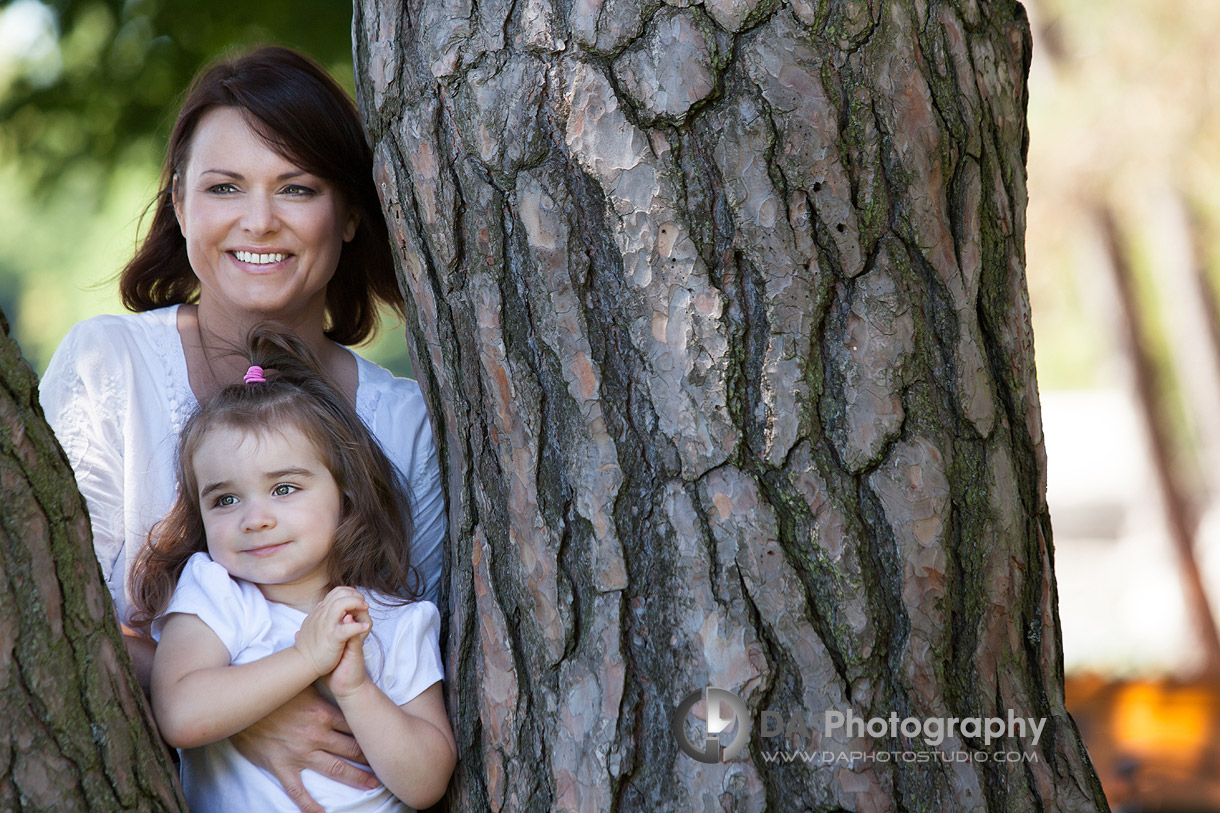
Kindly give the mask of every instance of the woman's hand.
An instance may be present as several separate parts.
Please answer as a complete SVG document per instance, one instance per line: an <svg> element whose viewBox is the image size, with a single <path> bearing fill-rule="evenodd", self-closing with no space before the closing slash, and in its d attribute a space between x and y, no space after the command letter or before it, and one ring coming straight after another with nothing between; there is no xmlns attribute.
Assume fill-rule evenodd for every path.
<svg viewBox="0 0 1220 813"><path fill-rule="evenodd" d="M272 774L297 806L307 813L325 813L307 793L301 781L301 771L307 768L354 788L365 790L377 788L381 785L373 774L359 769L346 761L367 762L340 711L310 687L260 721L231 737L231 741L244 757Z"/></svg>

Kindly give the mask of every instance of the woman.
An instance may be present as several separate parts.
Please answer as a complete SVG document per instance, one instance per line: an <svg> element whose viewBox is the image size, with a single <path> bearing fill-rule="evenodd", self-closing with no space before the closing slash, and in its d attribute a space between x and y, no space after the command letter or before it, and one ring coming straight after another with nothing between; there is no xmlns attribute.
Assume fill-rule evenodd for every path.
<svg viewBox="0 0 1220 813"><path fill-rule="evenodd" d="M247 365L239 351L252 325L271 318L304 339L407 480L413 516L412 558L422 579L424 597L436 601L445 531L442 491L432 435L419 388L348 351L374 332L379 302L404 311L372 175L371 155L353 102L318 66L295 52L270 46L205 70L194 81L172 131L150 231L119 279L123 301L133 314L97 317L74 326L56 352L41 383L41 398L47 416L70 460L90 512L97 554L122 621L128 620L127 565L174 500L174 450L179 429L198 403L240 379ZM301 786L299 772L307 767L359 788L375 786L373 776L334 756L363 761L340 713L311 689L233 739L245 756L270 771L304 810L319 810ZM142 684L148 685L152 642L129 634L128 641Z"/></svg>

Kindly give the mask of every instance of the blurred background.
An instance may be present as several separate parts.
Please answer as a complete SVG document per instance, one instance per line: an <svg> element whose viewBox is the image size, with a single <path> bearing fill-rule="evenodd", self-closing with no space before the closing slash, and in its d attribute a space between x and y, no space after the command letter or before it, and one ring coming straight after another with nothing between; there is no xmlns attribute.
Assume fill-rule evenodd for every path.
<svg viewBox="0 0 1220 813"><path fill-rule="evenodd" d="M1220 293L1220 5L1210 0L1027 0L1036 45L1030 77L1028 274L1045 429L1069 704L1116 811L1220 811ZM350 6L333 0L218 0L196 4L158 0L0 0L0 302L29 361L40 373L68 326L95 313L120 311L113 278L133 249L143 210L156 191L160 155L180 93L199 64L227 50L265 41L291 45L311 53L351 90ZM391 324L367 354L402 374L410 371L400 329Z"/></svg>

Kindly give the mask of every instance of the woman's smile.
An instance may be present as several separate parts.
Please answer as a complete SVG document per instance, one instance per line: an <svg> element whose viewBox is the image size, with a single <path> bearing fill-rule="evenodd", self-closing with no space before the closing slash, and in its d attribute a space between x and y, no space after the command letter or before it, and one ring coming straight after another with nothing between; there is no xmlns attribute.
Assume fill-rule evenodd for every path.
<svg viewBox="0 0 1220 813"><path fill-rule="evenodd" d="M229 250L229 254L237 262L245 266L253 266L261 270L267 270L280 267L282 263L291 258L292 254L282 251Z"/></svg>
<svg viewBox="0 0 1220 813"><path fill-rule="evenodd" d="M337 268L344 243L354 237L357 221L355 213L330 182L307 172L271 148L237 108L218 107L203 115L192 139L187 162L174 177L174 208L186 244L190 265L200 283L200 312L213 311L241 323L271 317L289 325L321 321L325 310L326 289Z"/></svg>

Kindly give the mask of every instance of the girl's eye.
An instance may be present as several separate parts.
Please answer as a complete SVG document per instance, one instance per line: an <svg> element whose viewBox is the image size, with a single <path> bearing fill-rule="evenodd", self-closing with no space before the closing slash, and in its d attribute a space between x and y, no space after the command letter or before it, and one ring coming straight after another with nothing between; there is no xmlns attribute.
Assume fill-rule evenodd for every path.
<svg viewBox="0 0 1220 813"><path fill-rule="evenodd" d="M297 490L296 487L289 484L278 484L273 490L273 495L278 496L286 496Z"/></svg>
<svg viewBox="0 0 1220 813"><path fill-rule="evenodd" d="M233 505L237 503L236 497L232 495L221 495L215 502L216 507L225 507Z"/></svg>

